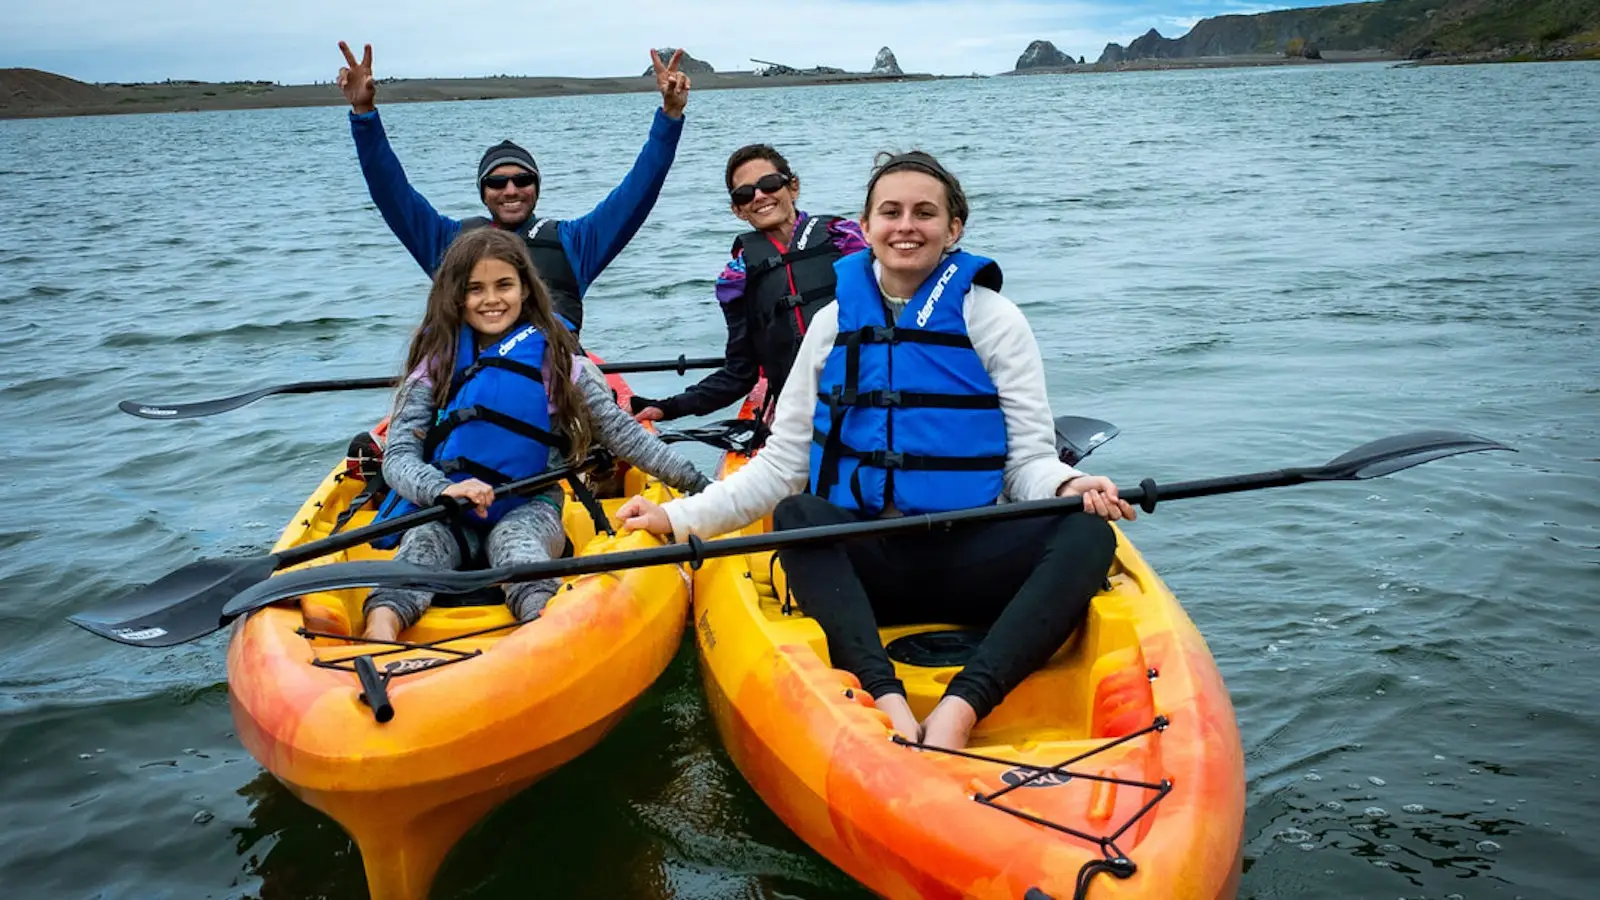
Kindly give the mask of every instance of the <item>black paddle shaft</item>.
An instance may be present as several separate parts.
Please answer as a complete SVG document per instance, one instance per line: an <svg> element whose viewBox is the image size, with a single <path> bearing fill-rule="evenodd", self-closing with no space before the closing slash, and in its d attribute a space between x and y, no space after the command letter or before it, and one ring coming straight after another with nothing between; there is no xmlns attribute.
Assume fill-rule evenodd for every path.
<svg viewBox="0 0 1600 900"><path fill-rule="evenodd" d="M975 521L1001 521L1076 512L1082 509L1082 497L1072 496L886 519L879 519L706 541L693 536L685 543L571 559L554 560L468 572L442 572L396 562L362 562L294 572L264 581L234 597L224 608L223 616L233 616L311 591L351 587L391 587L457 594L499 583L603 573L623 568L689 563L696 567L706 559L871 536L876 537L929 530ZM1460 453L1511 448L1496 442L1459 432L1429 431L1394 436L1363 445L1321 467L1293 468L1160 485L1148 478L1136 487L1119 491L1121 498L1153 512L1157 502L1317 482L1367 479Z"/></svg>

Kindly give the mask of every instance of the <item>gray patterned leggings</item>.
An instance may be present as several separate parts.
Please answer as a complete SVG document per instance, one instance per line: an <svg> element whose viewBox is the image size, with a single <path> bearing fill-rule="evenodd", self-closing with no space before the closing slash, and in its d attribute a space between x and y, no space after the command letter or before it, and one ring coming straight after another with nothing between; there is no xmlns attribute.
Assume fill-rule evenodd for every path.
<svg viewBox="0 0 1600 900"><path fill-rule="evenodd" d="M553 559L562 552L566 539L560 511L542 499L535 499L508 512L488 533L487 555L490 566L512 565ZM410 529L402 539L394 559L422 566L441 569L457 569L462 563L459 545L447 524L435 522ZM415 625L432 602L432 593L378 588L372 591L364 605L364 612L369 615L376 606L388 607L398 615L406 629ZM561 584L560 578L505 584L508 606L519 621L529 621L536 618ZM480 531L469 528L466 533L473 550L477 551Z"/></svg>

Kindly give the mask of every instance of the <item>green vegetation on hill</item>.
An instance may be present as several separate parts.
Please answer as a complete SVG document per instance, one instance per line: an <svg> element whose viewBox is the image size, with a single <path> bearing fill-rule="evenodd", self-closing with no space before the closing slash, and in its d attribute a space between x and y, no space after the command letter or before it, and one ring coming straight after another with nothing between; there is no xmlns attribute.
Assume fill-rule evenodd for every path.
<svg viewBox="0 0 1600 900"><path fill-rule="evenodd" d="M1447 55L1481 54L1497 51L1533 56L1588 55L1583 48L1600 44L1600 0L1381 0L1370 2L1268 12L1254 15L1229 15L1203 19L1184 37L1170 40L1152 32L1132 42L1126 50L1111 44L1102 60L1220 56L1282 53L1293 40L1328 50L1383 50L1404 56L1420 49Z"/></svg>

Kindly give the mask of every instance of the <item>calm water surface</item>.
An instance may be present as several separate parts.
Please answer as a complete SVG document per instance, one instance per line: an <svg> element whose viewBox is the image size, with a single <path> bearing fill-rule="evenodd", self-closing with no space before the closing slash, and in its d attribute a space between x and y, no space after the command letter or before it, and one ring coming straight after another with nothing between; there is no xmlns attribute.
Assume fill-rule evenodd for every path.
<svg viewBox="0 0 1600 900"><path fill-rule="evenodd" d="M722 329L710 288L737 228L720 193L722 160L746 139L767 138L790 153L811 211L855 212L874 150L925 147L963 176L975 208L966 247L998 258L1045 351L1055 412L1095 415L1123 428L1089 467L1131 484L1320 463L1368 439L1419 428L1460 428L1504 440L1521 452L1455 458L1372 482L1270 491L1172 504L1128 528L1205 633L1233 695L1248 757L1247 897L1588 897L1600 876L1595 653L1600 639L1600 63L1403 70L1377 66L1129 74L696 94L675 168L649 223L590 293L586 344L614 359L717 353ZM117 400L193 401L287 380L372 376L396 369L425 294L425 278L384 227L361 182L342 109L325 108L0 123L0 409L9 437L0 531L0 882L14 898L364 897L360 861L338 828L291 797L240 749L227 711L223 636L160 652L112 646L62 620L203 556L261 553L357 430L385 412L382 393L279 397L216 418L156 424L117 413ZM600 748L512 801L464 841L441 875L435 897L473 897L835 898L863 892L793 837L748 789L717 745L690 647ZM634 95L384 107L389 132L418 189L452 215L475 213L472 174L482 147L509 136L532 148L546 173L542 214L584 213L621 177L644 139L653 101ZM680 383L668 374L634 381L648 395Z"/></svg>

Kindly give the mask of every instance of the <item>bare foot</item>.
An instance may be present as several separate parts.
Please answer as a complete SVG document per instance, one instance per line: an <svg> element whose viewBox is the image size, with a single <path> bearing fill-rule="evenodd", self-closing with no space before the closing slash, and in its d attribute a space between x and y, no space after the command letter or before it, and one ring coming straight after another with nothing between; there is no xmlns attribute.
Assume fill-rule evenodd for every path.
<svg viewBox="0 0 1600 900"><path fill-rule="evenodd" d="M916 718L903 694L889 693L877 698L875 702L878 708L889 716L893 729L909 741L918 741L921 731Z"/></svg>
<svg viewBox="0 0 1600 900"><path fill-rule="evenodd" d="M363 636L364 639L379 641L394 641L398 636L402 624L398 614L387 606L378 606L368 614Z"/></svg>
<svg viewBox="0 0 1600 900"><path fill-rule="evenodd" d="M956 750L964 749L977 720L976 712L967 701L957 697L946 695L925 719L923 725L923 743L928 746Z"/></svg>

